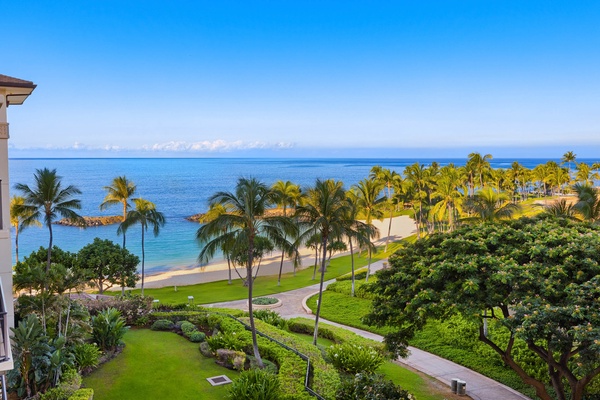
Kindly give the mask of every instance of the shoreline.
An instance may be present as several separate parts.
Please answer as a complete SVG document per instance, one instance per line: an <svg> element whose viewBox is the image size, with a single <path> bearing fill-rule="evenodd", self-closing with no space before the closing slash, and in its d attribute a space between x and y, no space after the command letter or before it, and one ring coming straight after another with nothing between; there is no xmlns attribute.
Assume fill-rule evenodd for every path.
<svg viewBox="0 0 600 400"><path fill-rule="evenodd" d="M226 259L210 263L205 266L192 268L183 267L164 272L160 272L145 276L145 288L159 288L171 286L183 286L224 280L228 280L228 268ZM399 216L393 218L390 236L390 242L396 241L416 233L415 221L407 216ZM281 252L275 251L271 256L263 258L258 275L261 276L278 274L281 257ZM380 239L374 242L378 245L385 244L389 221L389 217L380 221L376 220L372 222L380 231ZM300 248L301 263L300 270L313 266L314 252L307 248ZM282 273L293 272L293 264L288 260L284 260ZM351 253L347 251L342 253L336 253L333 258ZM232 267L232 280L239 279ZM120 286L114 286L111 290L121 290ZM137 283L136 289L140 288L140 283Z"/></svg>

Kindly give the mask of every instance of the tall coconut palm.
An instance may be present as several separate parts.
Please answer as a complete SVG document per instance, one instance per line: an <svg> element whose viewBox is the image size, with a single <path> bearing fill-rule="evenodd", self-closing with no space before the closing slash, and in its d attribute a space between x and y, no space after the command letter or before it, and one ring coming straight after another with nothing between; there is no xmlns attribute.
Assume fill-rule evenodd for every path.
<svg viewBox="0 0 600 400"><path fill-rule="evenodd" d="M561 160L563 165L564 164L567 163L568 165L569 178L571 175L571 163L576 161L576 154L572 151L567 151L563 156Z"/></svg>
<svg viewBox="0 0 600 400"><path fill-rule="evenodd" d="M411 188L411 193L413 193L413 201L418 203L418 208L416 221L417 225L417 238L421 238L421 228L423 224L423 204L427 198L427 191L426 191L429 178L429 174L425 166L417 162L405 168L404 174ZM417 206L413 203L413 207Z"/></svg>
<svg viewBox="0 0 600 400"><path fill-rule="evenodd" d="M155 204L147 200L140 198L133 199L135 207L135 209L128 211L126 218L119 226L118 233L125 235L125 232L132 226L136 224L140 224L142 229L141 233L142 260L141 283L141 294L144 295L145 269L145 233L151 225L155 238L160 233L160 228L164 226L165 220L164 214L156 210Z"/></svg>
<svg viewBox="0 0 600 400"><path fill-rule="evenodd" d="M365 179L360 181L352 187L352 192L356 198L356 204L359 210L364 215L366 225L371 225L374 218L379 220L383 218L382 206L384 205L385 197L381 196L381 191L383 187L382 183L374 180ZM367 248L369 258L368 262L366 280L367 282L370 275L370 270L372 255L372 247Z"/></svg>
<svg viewBox="0 0 600 400"><path fill-rule="evenodd" d="M393 217L393 213L395 208L394 199L394 194L401 191L403 186L403 177L396 172L380 166L373 166L370 173L370 178L377 180L385 187L386 195L386 202L389 212L388 233L386 239L385 247L384 251L387 251L390 237Z"/></svg>
<svg viewBox="0 0 600 400"><path fill-rule="evenodd" d="M515 213L520 210L520 205L510 202L508 195L504 193L497 193L492 187L486 187L478 192L471 198L465 202L465 206L474 216L463 219L466 221L474 221L478 222L485 221L497 221L503 219L511 219Z"/></svg>
<svg viewBox="0 0 600 400"><path fill-rule="evenodd" d="M359 211L356 194L351 191L347 192L348 208L346 218L349 224L346 227L344 234L347 237L350 249L351 257L351 296L354 297L355 293L355 274L354 251L353 243L355 240L359 248L373 249L374 245L372 241L374 238L378 238L379 232L375 226L366 224L358 219Z"/></svg>
<svg viewBox="0 0 600 400"><path fill-rule="evenodd" d="M313 344L316 345L318 334L318 327L322 300L323 284L325 275L327 246L330 240L343 236L346 231L349 224L348 222L349 206L343 186L342 182L331 180L322 180L318 179L313 187L306 190L306 201L297 207L295 215L301 228L302 233L299 238L300 242L316 233L320 234L322 255L321 260L321 272L317 310L315 318L315 327L314 331Z"/></svg>
<svg viewBox="0 0 600 400"><path fill-rule="evenodd" d="M104 210L112 205L122 204L123 210L122 222L124 222L127 216L127 213L130 207L129 200L136 192L136 185L124 176L121 176L114 178L110 186L105 186L104 188L107 192L107 194L100 206L100 210ZM124 231L123 234L123 249L126 245L126 236Z"/></svg>
<svg viewBox="0 0 600 400"><path fill-rule="evenodd" d="M577 172L576 170L575 180L578 182L590 185L593 185L593 181L600 179L600 174L594 171L593 167L586 163L585 162L576 163Z"/></svg>
<svg viewBox="0 0 600 400"><path fill-rule="evenodd" d="M600 197L597 190L591 185L582 183L578 183L573 186L573 189L577 195L578 200L574 207L581 216L584 221L588 221L596 224L600 222Z"/></svg>
<svg viewBox="0 0 600 400"><path fill-rule="evenodd" d="M231 247L235 255L242 251L247 251L246 262L246 274L247 278L249 315L253 344L254 355L259 365L263 365L259 352L254 321L252 300L253 296L253 287L252 270L254 266L255 246L258 238L270 241L278 246L282 246L286 236L291 237L296 234L296 227L289 219L281 216L265 216L265 211L273 202L273 197L271 192L265 184L254 178L240 178L237 183L235 192L218 192L210 197L209 204L222 204L228 211L199 228L196 235L198 242L203 246L198 258L201 263L208 262L225 243L234 243Z"/></svg>
<svg viewBox="0 0 600 400"><path fill-rule="evenodd" d="M15 229L15 248L16 262L19 263L19 234L28 227L33 225L37 226L41 226L41 223L36 219L28 219L29 215L29 212L22 207L25 205L25 198L18 196L12 196L10 203L10 223Z"/></svg>
<svg viewBox="0 0 600 400"><path fill-rule="evenodd" d="M480 153L474 152L468 155L467 167L471 173L471 182L472 194L474 193L475 183L473 182L478 181L479 187L484 188L484 176L488 173L491 168L489 161L493 158L491 154L487 154L482 156Z"/></svg>
<svg viewBox="0 0 600 400"><path fill-rule="evenodd" d="M287 217L287 207L296 207L301 197L301 191L299 186L288 181L279 180L272 185L271 190L273 194L276 205L282 208L284 217ZM285 249L282 249L278 278L278 286L280 286L284 258L286 253Z"/></svg>
<svg viewBox="0 0 600 400"><path fill-rule="evenodd" d="M463 201L463 192L460 191L463 180L460 172L452 165L442 168L440 177L437 181L436 190L432 195L440 200L432 207L432 214L436 216L439 220L446 218L448 222L448 231L454 230L455 215L460 212Z"/></svg>
<svg viewBox="0 0 600 400"><path fill-rule="evenodd" d="M33 221L38 220L42 218L49 231L49 243L47 251L47 258L46 273L49 273L51 262L51 251L53 243L53 236L52 223L59 217L65 218L76 223L82 223L83 219L75 210L81 209L81 203L79 199L74 198L75 195L81 194L81 190L71 184L63 188L62 181L62 177L58 176L55 169L43 168L45 169L37 169L34 175L34 186L30 188L27 184L16 184L14 188L21 191L25 200L24 205L17 207L18 212L28 215L22 222L24 224L29 224Z"/></svg>

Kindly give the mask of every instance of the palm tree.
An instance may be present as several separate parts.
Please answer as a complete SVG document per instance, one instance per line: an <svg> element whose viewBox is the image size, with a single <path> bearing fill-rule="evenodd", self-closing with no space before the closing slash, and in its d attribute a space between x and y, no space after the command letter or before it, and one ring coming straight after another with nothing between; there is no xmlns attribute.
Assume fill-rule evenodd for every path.
<svg viewBox="0 0 600 400"><path fill-rule="evenodd" d="M209 209L206 213L201 216L198 221L205 224L210 222L214 220L220 216L228 212L226 208L222 204L214 203L209 205ZM231 247L233 243L232 242L228 243L223 243L221 247L221 251L226 258L228 266L228 284L232 285L231 263L232 265L231 252L232 251ZM223 232L227 232L227 227L225 227Z"/></svg>
<svg viewBox="0 0 600 400"><path fill-rule="evenodd" d="M348 240L351 254L351 296L354 297L355 293L355 275L354 252L353 241L356 241L359 248L367 248L372 249L374 246L371 239L379 237L379 231L375 226L366 224L358 219L359 209L356 196L351 192L347 192L348 208L348 214L346 218L349 223L344 233Z"/></svg>
<svg viewBox="0 0 600 400"><path fill-rule="evenodd" d="M127 217L127 212L130 207L129 200L136 192L136 185L124 176L121 176L114 178L110 186L105 186L104 189L108 192L102 203L100 205L100 210L105 210L109 206L117 204L122 204L123 208L123 213L122 222L124 222ZM126 245L126 236L124 231L123 234L123 249Z"/></svg>
<svg viewBox="0 0 600 400"><path fill-rule="evenodd" d="M144 295L145 263L145 233L150 225L151 227L152 225L154 237L158 236L160 229L165 223L165 219L164 214L156 210L155 204L147 200L140 198L133 199L136 209L128 211L126 218L119 226L118 233L125 235L125 233L131 226L140 223L142 230L141 242L142 248L142 262L141 285L141 294Z"/></svg>
<svg viewBox="0 0 600 400"><path fill-rule="evenodd" d="M265 216L265 211L273 202L273 195L266 185L254 178L240 178L237 183L235 193L229 192L218 192L210 197L209 204L221 204L229 211L222 214L198 229L196 236L197 240L203 247L198 258L200 262L204 263L213 258L215 254L224 244L233 243L230 247L236 256L242 251L248 252L245 257L248 294L248 303L250 324L253 342L254 355L259 366L263 366L258 347L252 306L253 292L252 270L254 266L255 252L255 247L258 240L266 240L282 247L286 236L292 236L296 234L296 227L289 219L281 216Z"/></svg>
<svg viewBox="0 0 600 400"><path fill-rule="evenodd" d="M43 217L44 224L48 227L49 233L49 243L47 251L47 258L46 273L49 273L51 262L51 251L53 243L53 237L52 224L58 216L65 218L71 221L81 223L84 219L73 210L81 210L81 201L72 197L82 193L77 187L72 185L62 188L61 177L56 175L56 169L50 170L46 168L43 169L37 169L34 175L34 185L32 189L28 185L22 184L16 184L15 188L22 192L25 200L22 206L17 207L18 212L27 215L22 222L24 224L30 224L34 221Z"/></svg>
<svg viewBox="0 0 600 400"><path fill-rule="evenodd" d="M389 211L389 216L388 233L386 239L385 247L384 251L387 252L390 237L393 217L393 213L395 208L394 199L394 194L399 192L402 190L403 180L401 175L396 172L386 168L382 168L381 166L373 166L370 173L370 178L377 180L385 187L386 193L386 200Z"/></svg>
<svg viewBox="0 0 600 400"><path fill-rule="evenodd" d="M318 336L318 326L322 301L323 284L325 273L327 247L329 240L343 236L347 230L349 223L348 221L349 207L342 181L324 180L317 179L315 186L306 190L307 196L306 201L296 208L296 216L302 232L298 241L303 241L306 237L310 237L316 233L320 234L322 255L321 260L321 273L319 291L319 296L315 321L313 344L316 345Z"/></svg>
<svg viewBox="0 0 600 400"><path fill-rule="evenodd" d="M543 205L544 211L546 214L558 217L566 218L572 220L578 220L577 215L577 210L572 203L563 198L553 202L551 204Z"/></svg>
<svg viewBox="0 0 600 400"><path fill-rule="evenodd" d="M423 203L427 197L427 192L426 190L429 179L429 174L425 166L417 162L405 168L404 174L407 180L412 187L413 200L418 202L417 221L417 238L420 238L421 229L423 220ZM416 207L414 203L412 207Z"/></svg>
<svg viewBox="0 0 600 400"><path fill-rule="evenodd" d="M577 172L575 178L577 182L580 182L585 184L592 185L594 180L600 179L600 174L594 171L593 167L586 163L582 162L580 163L576 163Z"/></svg>
<svg viewBox="0 0 600 400"><path fill-rule="evenodd" d="M18 196L12 196L10 203L10 223L15 229L15 247L16 263L20 262L19 261L19 246L18 241L20 232L21 232L28 227L33 225L37 226L41 226L41 223L36 219L28 219L29 215L27 211L23 207L25 204L25 198Z"/></svg>
<svg viewBox="0 0 600 400"><path fill-rule="evenodd" d="M474 216L463 219L466 221L497 221L503 219L510 219L516 212L520 210L520 205L510 202L508 195L504 193L497 193L492 187L486 187L478 192L471 198L465 202L465 206Z"/></svg>
<svg viewBox="0 0 600 400"><path fill-rule="evenodd" d="M475 186L474 182L476 178L477 179L481 188L485 187L484 186L484 176L491 168L489 161L493 158L491 154L487 154L482 156L480 153L474 152L468 155L467 167L471 174L470 177L472 193L473 195Z"/></svg>
<svg viewBox="0 0 600 400"><path fill-rule="evenodd" d="M380 195L383 185L377 181L366 179L358 182L355 186L354 184L351 191L356 199L355 202L360 212L364 215L366 224L371 226L373 218L378 219L383 219L383 214L381 207L385 201L385 197L381 196ZM372 248L368 247L368 258L369 256L366 280L367 282L370 275L370 270L372 255Z"/></svg>
<svg viewBox="0 0 600 400"><path fill-rule="evenodd" d="M578 200L574 207L584 220L594 223L598 223L600 220L600 197L597 190L593 186L586 184L578 183L573 186L573 189L577 195Z"/></svg>
<svg viewBox="0 0 600 400"><path fill-rule="evenodd" d="M287 218L287 206L295 208L301 197L301 192L299 186L288 181L279 180L273 184L271 190L273 194L276 204L283 209L283 216ZM278 286L280 286L284 257L286 253L285 249L282 249L278 279Z"/></svg>
<svg viewBox="0 0 600 400"><path fill-rule="evenodd" d="M459 190L463 181L462 176L458 170L452 165L442 168L440 177L437 182L436 190L432 195L440 200L432 207L432 214L434 215L440 220L444 219L444 216L447 216L448 226L448 231L452 231L454 228L455 215L460 211L463 200L463 193Z"/></svg>
<svg viewBox="0 0 600 400"><path fill-rule="evenodd" d="M575 162L576 158L576 153L575 155L573 151L567 151L563 156L561 160L562 162L562 164L568 163L568 167L569 177L571 176L571 162Z"/></svg>

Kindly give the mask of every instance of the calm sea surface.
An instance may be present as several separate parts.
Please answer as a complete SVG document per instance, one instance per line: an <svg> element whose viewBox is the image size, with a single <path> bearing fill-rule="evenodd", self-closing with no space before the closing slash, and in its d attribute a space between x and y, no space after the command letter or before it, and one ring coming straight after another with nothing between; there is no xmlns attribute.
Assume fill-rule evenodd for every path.
<svg viewBox="0 0 600 400"><path fill-rule="evenodd" d="M74 184L81 190L82 209L80 214L87 216L120 215L122 211L120 205L102 212L98 208L106 193L103 189L117 176L125 175L137 185L137 196L154 202L158 210L164 213L167 221L158 237L146 236L146 268L149 273L196 266L196 258L200 249L195 240L195 233L200 225L184 220L187 216L206 211L208 197L218 191L232 191L239 177L256 177L269 185L278 180L289 180L304 187L313 184L316 178L342 180L347 187L367 177L372 166L379 165L400 172L408 165L418 161L425 164L432 163L433 159L145 159L9 159L11 187L16 183L32 184L35 170L42 168L56 169L65 185ZM82 229L73 227L53 226L54 244L66 250L75 252L98 237L121 243L122 239L116 235L117 225ZM48 246L48 228L29 227L19 235L19 249L20 257L27 255L41 246ZM141 257L141 227L132 227L127 235L127 248ZM495 168L508 168L514 159L494 159L491 164ZM549 159L518 159L525 167L532 168ZM463 166L466 159L435 159L441 165L452 163Z"/></svg>

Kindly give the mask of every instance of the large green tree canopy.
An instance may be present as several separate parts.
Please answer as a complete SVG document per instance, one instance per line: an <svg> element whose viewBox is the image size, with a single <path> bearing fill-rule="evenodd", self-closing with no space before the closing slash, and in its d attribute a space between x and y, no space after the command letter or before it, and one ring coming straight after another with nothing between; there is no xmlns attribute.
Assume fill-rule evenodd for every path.
<svg viewBox="0 0 600 400"><path fill-rule="evenodd" d="M399 251L389 259L391 268L380 272L372 289L376 295L372 311L367 317L367 323L394 326L396 331L386 336L386 343L391 350L400 354L406 351L407 342L431 318L441 318L457 313L480 322L480 339L496 351L508 366L517 372L524 382L534 387L538 396L543 399L553 399L545 383L550 382L558 399L581 399L586 386L600 371L600 229L591 225L546 217L527 218L499 223L486 223L462 228L452 233L433 235ZM524 367L514 360L513 341L518 338L524 340L529 348L548 365L548 379L541 381L528 375ZM501 345L484 334L483 319L484 312L500 322L510 333L508 344Z"/></svg>

